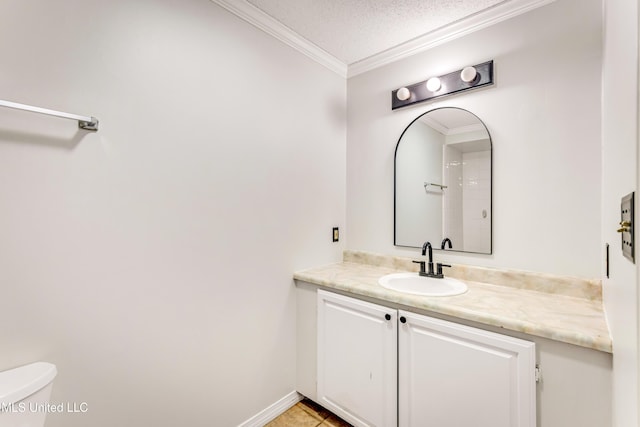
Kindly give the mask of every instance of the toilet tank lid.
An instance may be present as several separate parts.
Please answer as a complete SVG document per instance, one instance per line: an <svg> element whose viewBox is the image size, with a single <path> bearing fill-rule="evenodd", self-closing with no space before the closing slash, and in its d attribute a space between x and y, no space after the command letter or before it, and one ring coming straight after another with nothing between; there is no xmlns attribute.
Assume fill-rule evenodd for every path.
<svg viewBox="0 0 640 427"><path fill-rule="evenodd" d="M0 372L0 403L5 404L15 403L33 394L48 385L55 377L57 373L55 365L45 362L37 362L31 364Z"/></svg>

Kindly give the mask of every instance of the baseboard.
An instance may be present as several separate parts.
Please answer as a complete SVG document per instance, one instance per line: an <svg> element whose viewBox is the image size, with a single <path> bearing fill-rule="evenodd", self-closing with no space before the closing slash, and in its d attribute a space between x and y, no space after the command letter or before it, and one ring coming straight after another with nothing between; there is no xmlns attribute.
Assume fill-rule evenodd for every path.
<svg viewBox="0 0 640 427"><path fill-rule="evenodd" d="M249 419L238 425L238 427L262 427L290 408L303 399L303 396L295 391L293 391Z"/></svg>

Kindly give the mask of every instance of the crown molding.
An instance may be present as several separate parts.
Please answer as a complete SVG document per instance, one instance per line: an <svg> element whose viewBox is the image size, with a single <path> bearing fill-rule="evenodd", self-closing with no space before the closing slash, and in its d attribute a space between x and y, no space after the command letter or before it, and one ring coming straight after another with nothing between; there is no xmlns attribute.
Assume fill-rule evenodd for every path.
<svg viewBox="0 0 640 427"><path fill-rule="evenodd" d="M210 0L244 20L302 53L327 68L343 77L347 78L347 65L290 29L261 10L246 1L230 0Z"/></svg>
<svg viewBox="0 0 640 427"><path fill-rule="evenodd" d="M439 133L446 136L448 134L449 130L449 129L437 121L432 118L425 115L419 119L420 122L430 127Z"/></svg>
<svg viewBox="0 0 640 427"><path fill-rule="evenodd" d="M460 126L455 128L449 128L437 121L432 118L425 115L419 121L423 123L445 136L461 134L484 130L486 129L483 124L473 124L464 126Z"/></svg>
<svg viewBox="0 0 640 427"><path fill-rule="evenodd" d="M357 62L353 63L348 66L347 78L352 77L428 50L439 45L461 37L548 4L557 0L509 0L478 13L445 26L397 46Z"/></svg>
<svg viewBox="0 0 640 427"><path fill-rule="evenodd" d="M481 131L485 131L486 129L484 125L479 123L478 124L474 124L452 128L448 129L448 131L447 136L452 135L456 135L468 133Z"/></svg>
<svg viewBox="0 0 640 427"><path fill-rule="evenodd" d="M253 5L244 0L210 0L213 2L324 66L342 77L349 78L425 51L442 44L551 3L557 0L508 0L488 9L440 28L410 41L364 59L348 65L301 36Z"/></svg>

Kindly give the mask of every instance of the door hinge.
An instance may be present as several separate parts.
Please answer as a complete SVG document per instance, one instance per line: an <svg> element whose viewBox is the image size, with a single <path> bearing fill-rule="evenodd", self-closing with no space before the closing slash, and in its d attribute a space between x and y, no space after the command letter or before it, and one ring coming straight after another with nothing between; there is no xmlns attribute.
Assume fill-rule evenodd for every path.
<svg viewBox="0 0 640 427"><path fill-rule="evenodd" d="M536 364L534 374L536 384L541 382L541 370L539 365L537 365Z"/></svg>

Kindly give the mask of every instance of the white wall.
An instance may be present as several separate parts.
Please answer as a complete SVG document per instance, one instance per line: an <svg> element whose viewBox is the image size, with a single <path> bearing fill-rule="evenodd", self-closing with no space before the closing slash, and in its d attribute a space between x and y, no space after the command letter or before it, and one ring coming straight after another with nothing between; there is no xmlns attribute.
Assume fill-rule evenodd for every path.
<svg viewBox="0 0 640 427"><path fill-rule="evenodd" d="M602 199L602 241L610 244L610 278L606 278L604 272L605 267L602 261L604 298L607 316L613 341L614 357L613 395L614 427L637 427L639 422L638 405L638 278L638 253L636 244L636 265L623 257L621 250L621 236L616 232L620 218L620 198L634 191L638 197L638 64L638 2L630 0L605 0L605 33L603 69L602 136L603 145L602 166L603 170ZM636 222L638 219L638 205L636 201ZM636 226L636 243L640 237ZM603 242L601 259L605 259Z"/></svg>
<svg viewBox="0 0 640 427"><path fill-rule="evenodd" d="M492 137L494 158L493 255L468 255L438 252L435 258L453 262L592 277L600 277L601 173L600 133L601 29L601 2L597 0L559 0L548 5L401 61L351 78L348 87L347 195L349 203L347 215L348 248L408 256L418 254L417 250L394 248L393 243L393 150L402 131L416 116L436 107L452 106L468 109L484 121ZM496 84L492 87L392 111L388 96L393 89L489 59L495 60Z"/></svg>
<svg viewBox="0 0 640 427"><path fill-rule="evenodd" d="M428 125L417 120L404 133L401 144L396 145L395 160L399 166L399 173L395 175L395 180L403 191L397 193L396 212L400 226L396 228L396 241L400 246L415 245L421 246L425 236L442 236L443 192L437 187L429 186L425 188L424 183L442 183L443 177L443 148L445 141L445 136L436 131Z"/></svg>
<svg viewBox="0 0 640 427"><path fill-rule="evenodd" d="M11 0L0 2L0 55L0 98L98 117L101 121L99 133L78 132L73 122L5 109L0 110L0 325L0 370L39 360L54 362L59 370L52 398L54 402L88 402L86 414L50 414L48 426L232 426L240 423L295 389L295 312L293 270L341 259L342 243L331 243L331 226L345 226L346 83L342 78L206 0L58 0Z"/></svg>

